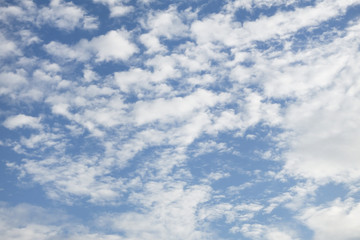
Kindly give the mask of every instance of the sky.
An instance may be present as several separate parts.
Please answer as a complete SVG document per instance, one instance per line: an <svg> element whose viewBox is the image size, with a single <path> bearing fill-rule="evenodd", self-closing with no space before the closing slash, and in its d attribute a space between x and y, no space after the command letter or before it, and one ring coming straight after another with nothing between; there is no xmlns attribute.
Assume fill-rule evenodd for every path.
<svg viewBox="0 0 360 240"><path fill-rule="evenodd" d="M360 238L360 0L192 0L184 1L128 0L0 0L0 235L3 240L93 240L352 240Z"/></svg>

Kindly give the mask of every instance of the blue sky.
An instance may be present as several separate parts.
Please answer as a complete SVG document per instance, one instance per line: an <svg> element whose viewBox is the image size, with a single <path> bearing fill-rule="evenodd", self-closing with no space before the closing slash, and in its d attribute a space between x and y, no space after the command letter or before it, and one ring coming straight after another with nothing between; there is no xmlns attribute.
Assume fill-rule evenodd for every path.
<svg viewBox="0 0 360 240"><path fill-rule="evenodd" d="M164 1L144 0L40 1L26 0L2 1L0 5L0 223L0 234L4 240L29 239L178 240L229 240L233 239L276 240L308 239L321 240L351 240L360 238L360 67L360 0L290 0Z"/></svg>

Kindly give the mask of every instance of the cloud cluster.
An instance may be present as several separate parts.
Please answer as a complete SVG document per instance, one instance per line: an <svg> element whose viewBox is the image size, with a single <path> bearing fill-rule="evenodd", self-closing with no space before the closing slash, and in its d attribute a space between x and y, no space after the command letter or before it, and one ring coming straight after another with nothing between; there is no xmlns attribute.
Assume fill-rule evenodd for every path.
<svg viewBox="0 0 360 240"><path fill-rule="evenodd" d="M66 214L31 205L0 205L0 232L7 239L225 239L299 239L312 235L302 232L303 227L313 232L313 239L354 239L360 236L356 219L359 210L358 185L360 180L359 147L360 100L359 69L360 21L353 13L360 5L359 0L283 1L252 0L246 1L228 1L216 9L201 3L164 4L148 1L95 0L80 6L70 1L54 0L42 5L29 0L24 0L11 4L1 4L0 13L3 31L0 35L0 100L3 106L0 112L1 130L4 136L0 143L22 157L20 161L6 155L6 168L18 177L18 181L30 182L41 187L50 202L56 201L61 207L94 208L87 220L75 220ZM332 184L338 184L347 195L324 191ZM110 15L95 15L104 10L103 5L109 9ZM90 221L95 226L92 232L85 226ZM76 222L73 227L65 221ZM62 217L54 220L54 214Z"/></svg>
<svg viewBox="0 0 360 240"><path fill-rule="evenodd" d="M0 7L1 16L1 20L7 22L13 21L30 22L35 23L39 26L44 25L50 25L54 27L58 28L62 30L71 31L78 28L89 30L98 28L98 21L96 17L87 14L85 10L71 2L60 0L51 0L48 6L39 7L31 0L25 0L21 1L17 1L20 3L17 5L9 5Z"/></svg>

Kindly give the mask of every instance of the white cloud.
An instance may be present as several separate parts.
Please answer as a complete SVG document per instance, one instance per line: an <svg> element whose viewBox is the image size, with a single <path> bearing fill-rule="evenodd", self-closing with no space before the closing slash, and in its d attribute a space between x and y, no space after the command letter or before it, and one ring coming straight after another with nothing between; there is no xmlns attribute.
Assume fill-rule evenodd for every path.
<svg viewBox="0 0 360 240"><path fill-rule="evenodd" d="M3 21L7 21L8 18L11 17L22 15L24 14L23 10L18 6L7 6L5 7L0 7L0 19Z"/></svg>
<svg viewBox="0 0 360 240"><path fill-rule="evenodd" d="M89 61L92 56L95 56L95 61L99 62L106 61L111 61L126 60L139 50L134 44L129 41L130 34L124 30L112 30L105 34L94 38L89 41L85 39L80 40L76 45L70 46L57 42L52 41L48 44L44 46L46 51L51 54L55 56L60 57L66 60Z"/></svg>
<svg viewBox="0 0 360 240"><path fill-rule="evenodd" d="M80 157L75 161L72 159L65 158L59 159L55 157L41 160L24 160L23 165L17 165L12 163L8 163L8 166L15 169L18 169L32 178L32 180L42 185L46 189L46 193L49 198L69 204L73 204L74 199L77 197L84 197L90 202L94 204L115 203L117 199L121 196L122 192L126 190L126 187L121 179L117 179L105 175L109 173L109 168L112 161L111 159L101 159L102 161L96 157Z"/></svg>
<svg viewBox="0 0 360 240"><path fill-rule="evenodd" d="M223 12L211 15L201 20L194 21L191 26L191 31L198 44L204 44L210 42L215 42L234 47L245 48L251 46L253 41L265 41L274 38L286 39L292 34L305 27L315 26L325 21L345 13L347 8L360 2L357 0L347 2L332 0L319 1L315 6L310 6L302 8L297 8L293 11L280 11L270 17L262 16L254 21L246 21L242 24L233 20L232 13ZM224 7L234 10L234 6L230 5ZM244 4L248 6L249 4Z"/></svg>
<svg viewBox="0 0 360 240"><path fill-rule="evenodd" d="M150 34L154 35L158 37L163 36L169 39L170 39L177 36L181 36L185 34L188 27L184 24L182 19L177 10L175 7L170 7L168 10L161 12L156 13L152 15L149 15L146 23L146 27L150 29Z"/></svg>
<svg viewBox="0 0 360 240"><path fill-rule="evenodd" d="M261 16L255 21L237 22L234 16L236 9L287 4L284 0L272 1L249 0L230 3L217 13L194 20L198 10L179 10L175 5L165 10L146 11L141 8L134 19L133 30L112 30L100 36L94 36L95 32L87 32L89 37L71 45L53 41L43 46L55 61L21 59L15 63L1 69L0 78L0 94L10 95L22 103L29 98L39 101L33 108L49 109L46 127L41 127L41 119L20 114L7 117L3 125L11 130L23 127L41 129L38 133L3 143L28 157L19 163L9 162L8 167L20 170L20 175L41 185L49 198L69 204L80 203L111 206L119 204L129 204L136 209L110 214L100 214L99 223L101 229L108 229L125 237L88 232L74 232L68 239L220 239L209 234L208 225L224 219L233 233L241 234L251 239L297 239L289 227L248 223L260 213L269 214L279 205L287 211L301 211L300 219L320 236L328 234L314 223L332 211L330 206L309 208L319 184L329 181L353 183L360 178L359 149L359 97L358 68L359 24L353 22L351 26L341 31L332 29L322 36L322 42L311 39L299 50L293 50L297 37L293 34L302 29L319 26L323 22L343 14L347 7L358 2L318 1L309 7L296 7L290 11L280 10L270 16ZM191 168L197 156L213 151L234 153L233 141L240 144L268 144L279 143L273 149L254 152L258 161L250 166L263 167L257 153L263 153L268 169L256 170L283 182L294 176L296 184L289 180L279 194L271 192L272 198L259 201L245 201L237 196L244 190L257 189L256 181L268 181L263 179L246 179L241 186L226 186L214 195L210 185L231 175L220 166L211 165L214 169L201 168L202 174ZM35 12L41 12L38 25L51 24L61 30L92 29L97 27L97 18L88 15L85 10L68 1L51 1L50 5L27 14L35 19ZM0 39L6 47L0 54L5 57L19 53L17 46L40 42L35 33L39 29L16 31L16 36L22 38L13 42L0 34ZM46 227L43 223L14 229L35 238L57 237L63 225ZM135 9L126 5L129 1L93 0L109 7L111 17L124 16ZM270 39L276 40L280 48L260 49L253 45L254 40L266 41ZM21 9L16 7L2 9L7 19L26 8L22 5ZM353 214L337 214L347 222L353 219ZM110 19L105 20L124 27L122 19ZM138 47L132 41L144 43L146 49ZM50 57L36 53L33 59ZM74 66L63 60L78 61ZM346 209L341 202L332 205ZM303 185L296 180L306 178ZM279 129L284 132L278 135L274 132ZM346 202L357 209L357 204ZM281 158L282 162L269 162ZM220 182L227 184L230 178ZM278 172L282 163L285 168Z"/></svg>
<svg viewBox="0 0 360 240"><path fill-rule="evenodd" d="M3 125L7 128L12 130L18 128L24 127L28 127L38 129L42 127L41 123L40 125L40 119L42 118L38 117L39 118L29 116L22 114L18 114L20 115L11 116L6 119L3 123Z"/></svg>
<svg viewBox="0 0 360 240"><path fill-rule="evenodd" d="M226 222L230 226L234 224L242 223L254 218L255 214L262 210L263 206L257 203L252 203L248 204L244 203L237 205L224 202L223 203L215 204L201 208L199 212L199 217L204 220L209 220L211 221L218 220L224 217ZM234 232L231 229L230 232Z"/></svg>
<svg viewBox="0 0 360 240"><path fill-rule="evenodd" d="M270 213L278 206L283 204L283 206L294 211L298 211L298 210L303 208L305 204L315 199L316 191L318 189L318 185L314 184L314 183L309 181L309 182L302 183L298 183L294 186L289 189L289 191L285 192L278 196L272 198L268 200L269 206L264 209L266 213Z"/></svg>
<svg viewBox="0 0 360 240"><path fill-rule="evenodd" d="M358 163L359 150L358 146L359 142L357 137L359 133L357 121L359 112L358 104L359 100L357 93L359 90L356 77L359 73L356 63L359 59L358 52L351 49L357 49L356 42L360 41L350 33L343 38L338 39L324 48L316 48L315 52L324 51L324 56L313 62L308 76L313 80L309 85L305 95L301 94L299 100L288 106L284 120L284 127L292 133L287 138L290 148L284 155L286 159L285 170L294 175L316 179L320 181L327 180L342 181L347 182L360 178L360 167ZM325 70L324 58L329 66ZM319 69L315 72L311 69Z"/></svg>
<svg viewBox="0 0 360 240"><path fill-rule="evenodd" d="M132 11L133 11L134 8L130 6L117 5L115 6L111 6L110 9L110 17L116 17L123 16Z"/></svg>
<svg viewBox="0 0 360 240"><path fill-rule="evenodd" d="M166 46L161 43L160 38L164 37L167 39L172 39L176 37L185 36L187 33L188 27L184 23L181 15L180 15L175 7L170 7L168 10L154 13L149 15L146 21L145 28L150 30L149 32L141 35L139 40L148 48L147 53L153 53L161 51L166 51ZM189 13L185 13L185 17L186 15Z"/></svg>
<svg viewBox="0 0 360 240"><path fill-rule="evenodd" d="M198 44L205 44L209 42L213 42L217 43L219 42L228 45L235 45L238 41L236 34L238 29L240 28L240 24L234 23L233 24L231 16L224 14L214 14L202 20L197 20L192 23L191 27L191 31Z"/></svg>
<svg viewBox="0 0 360 240"><path fill-rule="evenodd" d="M3 71L0 75L0 93L10 97L12 103L17 102L25 101L28 103L36 101L39 102L50 92L57 87L66 86L66 80L61 77L62 73L59 65L55 63L52 63L46 60L33 59L29 59L22 57L12 66L15 71L11 72ZM16 65L20 67L19 69Z"/></svg>
<svg viewBox="0 0 360 240"><path fill-rule="evenodd" d="M37 134L33 134L29 137L28 138L24 137L21 137L20 142L22 145L28 148L34 148L43 149L51 147L59 147L63 145L60 140L63 136L59 134L40 132L42 133Z"/></svg>
<svg viewBox="0 0 360 240"><path fill-rule="evenodd" d="M231 70L234 76L230 76L238 83L239 90L253 83L262 89L259 91L244 91L244 98L241 105L247 114L242 118L233 112L228 110L218 118L214 130L226 129L225 126L249 127L262 121L271 126L278 126L286 131L277 137L278 147L285 149L282 156L285 161L285 173L298 177L314 179L318 181L327 181L350 182L359 179L360 175L358 160L359 152L357 136L358 132L358 99L359 85L356 80L359 73L356 63L359 59L358 48L359 40L358 35L359 23L355 21L343 31L333 31L325 42L310 41L301 51L290 51L286 49L276 50L272 49L267 51L255 50L239 59L240 63L248 58L255 64L250 67L238 66ZM275 99L279 104L271 103Z"/></svg>
<svg viewBox="0 0 360 240"><path fill-rule="evenodd" d="M15 42L12 41L7 39L3 34L4 33L0 33L0 43L2 47L1 46L0 53L0 57L2 58L4 57L21 55L21 51L18 48Z"/></svg>
<svg viewBox="0 0 360 240"><path fill-rule="evenodd" d="M204 133L205 133L208 127L211 126L211 116L208 114L204 112L200 112L200 113L195 114L189 119L185 123L185 124L178 128L173 129L170 131L171 137L169 142L172 144L181 146L185 147L193 143L195 139L199 138Z"/></svg>
<svg viewBox="0 0 360 240"><path fill-rule="evenodd" d="M147 182L143 193L132 193L131 200L132 203L141 203L144 207L144 212L129 212L121 214L110 214L100 217L98 221L100 225L108 226L115 231L124 233L126 239L142 239L146 240L155 239L169 239L173 240L180 239L213 239L206 231L201 231L201 222L197 217L197 210L200 204L209 199L210 188L203 186L196 186L187 187L181 182L171 182L167 183L157 182Z"/></svg>
<svg viewBox="0 0 360 240"><path fill-rule="evenodd" d="M45 45L44 46L45 50L50 54L55 56L60 57L66 60L72 60L85 61L89 59L91 55L90 54L90 50L87 49L88 45L88 41L84 40L81 44L78 44L73 47L57 42L53 41Z"/></svg>
<svg viewBox="0 0 360 240"><path fill-rule="evenodd" d="M53 238L60 233L60 228L54 224L55 218L49 214L46 213L42 208L25 204L18 205L14 207L9 207L7 204L1 203L0 208L0 232L3 240L12 240L10 239L18 240L25 240L38 239L43 240ZM59 220L64 217L58 213L58 218Z"/></svg>
<svg viewBox="0 0 360 240"><path fill-rule="evenodd" d="M292 12L287 11L285 12L280 12L270 17L262 17L253 22L245 22L243 26L243 30L240 34L241 39L246 39L245 42L250 42L253 40L258 40L263 41L275 37L284 38L304 27L306 27L319 24L320 23L345 12L347 6L353 3L342 4L338 4L342 1L321 1L316 5L303 8L299 8Z"/></svg>
<svg viewBox="0 0 360 240"><path fill-rule="evenodd" d="M114 76L116 82L119 86L121 90L125 92L129 92L131 88L135 88L137 90L141 88L150 88L152 87L148 85L152 82L152 74L149 72L145 70L138 68L133 68L128 71L118 72L115 73Z"/></svg>
<svg viewBox="0 0 360 240"><path fill-rule="evenodd" d="M86 82L90 82L95 81L99 79L99 75L95 72L88 66L86 66L83 71L83 80Z"/></svg>
<svg viewBox="0 0 360 240"><path fill-rule="evenodd" d="M235 186L237 185L235 185L228 187L226 190L229 194L234 195L238 195L242 191L253 186L255 184L252 182L247 182L240 185Z"/></svg>
<svg viewBox="0 0 360 240"><path fill-rule="evenodd" d="M206 180L203 182L208 182L217 181L223 178L225 178L230 177L230 173L218 172L211 172L208 176Z"/></svg>
<svg viewBox="0 0 360 240"><path fill-rule="evenodd" d="M103 61L118 60L118 59L122 60L126 60L133 54L138 51L137 47L129 41L129 33L123 30L116 31L111 31L104 35L95 38L91 40L90 45L96 49L96 53L97 61Z"/></svg>
<svg viewBox="0 0 360 240"><path fill-rule="evenodd" d="M19 5L17 6L13 5L9 5L0 7L0 11L1 15L0 19L6 23L11 23L9 22L15 19L21 21L33 21L36 14L37 9L36 6L32 0L29 1L18 1Z"/></svg>
<svg viewBox="0 0 360 240"><path fill-rule="evenodd" d="M65 2L62 0L51 0L49 7L44 7L40 9L38 14L37 21L41 24L50 24L55 26L58 28L66 30L73 30L76 28L93 29L97 29L97 19L91 16L87 16L85 11L81 8L75 5L71 2Z"/></svg>
<svg viewBox="0 0 360 240"><path fill-rule="evenodd" d="M117 235L112 234L108 234L90 233L91 234L85 233L76 233L71 236L72 237L66 238L69 240L88 239L86 240L126 240L122 237Z"/></svg>
<svg viewBox="0 0 360 240"><path fill-rule="evenodd" d="M228 152L232 150L232 149L228 147L226 143L222 142L218 143L212 140L211 140L204 142L200 142L197 147L199 147L198 148L194 150L194 156L196 157L205 154L210 153L215 151L224 152Z"/></svg>
<svg viewBox="0 0 360 240"><path fill-rule="evenodd" d="M124 240L124 238L112 234L92 233L89 228L81 224L75 219L61 211L43 208L38 206L27 204L20 204L13 206L0 201L0 232L2 240L31 240L35 239L42 240L58 240L63 239L76 240L80 239L103 240Z"/></svg>
<svg viewBox="0 0 360 240"><path fill-rule="evenodd" d="M143 175L149 172L155 172L154 178L159 180L168 178L177 179L191 179L192 175L189 170L183 167L188 157L186 153L186 148L180 146L170 147L156 153L159 156L151 161L140 171ZM165 137L164 133L158 133L155 131L148 132L157 136ZM179 169L174 172L174 170L177 166ZM164 137L163 142L167 141ZM154 136L151 137L154 138Z"/></svg>
<svg viewBox="0 0 360 240"><path fill-rule="evenodd" d="M195 111L201 111L213 106L219 103L226 102L230 96L225 93L217 95L209 91L201 89L185 97L179 97L173 98L169 100L159 98L152 102L137 102L134 109L134 112L136 123L140 125L155 121L165 122L180 121L190 116Z"/></svg>
<svg viewBox="0 0 360 240"><path fill-rule="evenodd" d="M110 12L110 17L119 17L124 16L133 11L134 11L134 7L130 6L127 6L122 3L126 2L127 1L119 0L93 0L93 2L98 3L100 3L107 6L109 8Z"/></svg>
<svg viewBox="0 0 360 240"><path fill-rule="evenodd" d="M286 5L290 5L297 2L295 1L297 0L237 0L229 2L226 6L226 10L231 12L234 11L235 11L240 8L244 8L249 11L250 11L255 7L261 8L264 7L270 7L278 5L282 5L282 4Z"/></svg>
<svg viewBox="0 0 360 240"><path fill-rule="evenodd" d="M36 4L31 0L26 1L20 1L14 2L19 5L11 5L4 7L0 7L1 20L8 22L15 20L25 22L30 22L35 23L40 26L43 25L50 25L54 27L58 28L62 30L71 31L77 28L81 28L86 30L97 29L98 27L98 19L93 16L89 16L84 9L76 5L72 2L65 1L61 0L51 0L48 6L38 8Z"/></svg>
<svg viewBox="0 0 360 240"><path fill-rule="evenodd" d="M172 56L163 55L159 54L153 58L151 58L146 61L146 65L149 67L153 68L153 72L152 81L159 82L165 81L169 79L181 77L181 73L177 67L178 61Z"/></svg>
<svg viewBox="0 0 360 240"><path fill-rule="evenodd" d="M156 63L155 67L160 69L155 69L152 73L152 71L146 69L136 68L132 68L127 71L117 72L114 73L114 79L116 83L119 87L122 92L129 93L133 93L137 95L138 99L146 99L160 97L168 96L170 94L174 94L174 90L170 85L166 83L166 78L173 76L177 77L178 73L174 68L174 64L164 60L159 62L161 63Z"/></svg>
<svg viewBox="0 0 360 240"><path fill-rule="evenodd" d="M357 118L352 114L358 111L349 109L344 106L342 111L322 111L314 112L303 120L307 122L316 119L315 125L307 125L306 131L291 141L292 149L285 154L286 160L285 170L291 173L301 176L320 180L351 181L360 177L360 167L358 157L360 153L357 147L359 143L357 136L359 135L358 126L352 121ZM354 104L353 99L350 105ZM332 119L330 123L329 119Z"/></svg>
<svg viewBox="0 0 360 240"><path fill-rule="evenodd" d="M41 42L40 38L34 34L34 33L29 30L21 30L19 33L19 34L21 37L21 41L26 44L26 46L36 43L37 43Z"/></svg>
<svg viewBox="0 0 360 240"><path fill-rule="evenodd" d="M17 91L23 88L28 85L28 81L26 76L26 72L22 69L19 69L15 72L1 72L0 75L0 95L9 95L15 98L16 96Z"/></svg>
<svg viewBox="0 0 360 240"><path fill-rule="evenodd" d="M358 221L358 217L360 213L360 204L353 199L350 198L343 201L338 199L328 204L317 207L308 207L299 215L299 219L308 227L314 231L314 240L335 240L337 239L352 240L360 238L360 222Z"/></svg>
<svg viewBox="0 0 360 240"><path fill-rule="evenodd" d="M270 240L293 240L298 239L290 229L281 230L278 228L273 226L269 226L258 224L245 224L240 228L233 228L233 232L241 232L244 236L255 240L259 239Z"/></svg>

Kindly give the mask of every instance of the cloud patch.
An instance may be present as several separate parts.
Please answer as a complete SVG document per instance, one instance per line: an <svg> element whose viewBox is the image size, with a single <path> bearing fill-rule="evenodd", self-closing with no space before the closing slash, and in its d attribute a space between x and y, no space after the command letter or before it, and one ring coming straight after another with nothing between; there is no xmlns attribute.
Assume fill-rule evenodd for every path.
<svg viewBox="0 0 360 240"><path fill-rule="evenodd" d="M29 116L22 114L18 114L20 115L11 116L6 119L3 123L4 124L2 125L11 130L13 130L17 128L27 127L30 128L38 129L42 128L42 125L40 123L41 118L39 117L35 117Z"/></svg>
<svg viewBox="0 0 360 240"><path fill-rule="evenodd" d="M63 59L68 60L75 60L79 61L84 62L90 61L92 57L95 57L95 62L99 62L106 61L104 62L113 61L126 60L139 50L138 49L135 44L131 43L129 40L130 34L123 30L112 30L105 34L94 38L89 41L85 39L80 40L78 43L72 46L53 41L44 46L46 51L50 54Z"/></svg>

